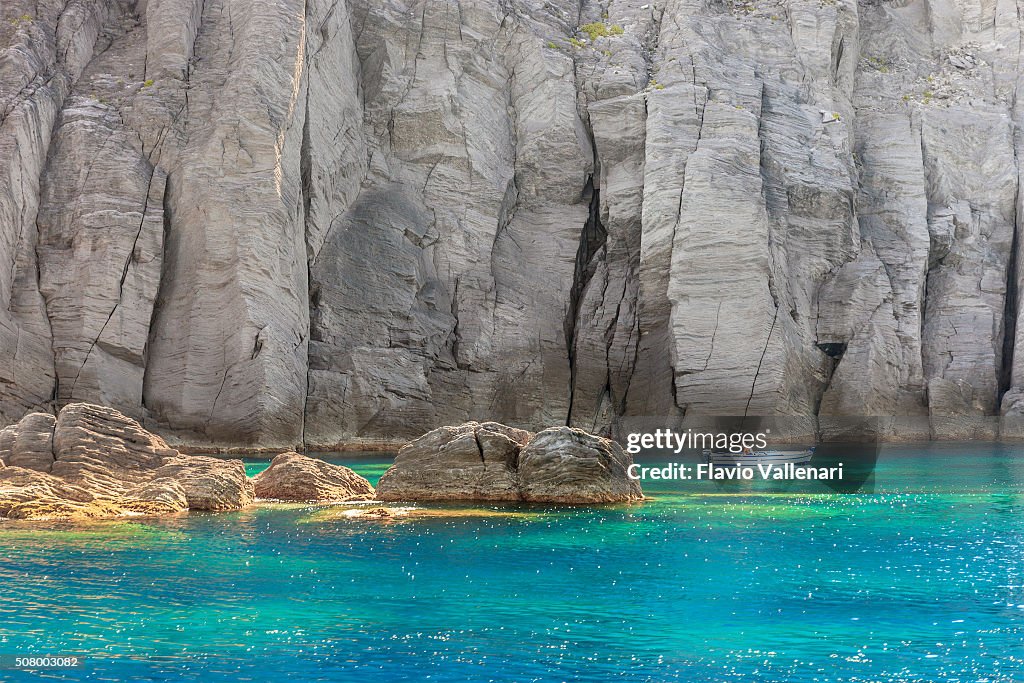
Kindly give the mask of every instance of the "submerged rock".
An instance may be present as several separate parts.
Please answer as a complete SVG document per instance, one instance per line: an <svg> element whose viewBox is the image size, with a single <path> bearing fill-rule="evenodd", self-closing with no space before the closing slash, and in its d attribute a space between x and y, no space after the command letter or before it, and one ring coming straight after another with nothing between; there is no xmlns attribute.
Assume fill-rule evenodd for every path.
<svg viewBox="0 0 1024 683"><path fill-rule="evenodd" d="M644 497L638 483L627 478L626 471L633 459L616 443L574 428L556 427L535 434L491 422L483 423L471 422L459 426L438 428L411 442L400 450L394 464L379 480L376 497L384 501L407 500L476 500L575 503L605 503L638 500Z"/></svg>
<svg viewBox="0 0 1024 683"><path fill-rule="evenodd" d="M268 468L253 478L256 496L260 498L293 501L339 501L368 500L373 497L374 489L367 480L346 467L329 463L293 452L285 452L276 456Z"/></svg>
<svg viewBox="0 0 1024 683"><path fill-rule="evenodd" d="M24 519L90 519L136 514L164 514L189 510L235 510L253 502L253 484L246 476L242 461L183 455L132 419L111 408L77 402L64 407L57 417L36 412L0 431L0 479L0 517Z"/></svg>
<svg viewBox="0 0 1024 683"><path fill-rule="evenodd" d="M314 512L301 520L301 523L312 523L335 522L341 520L365 520L383 522L392 522L411 521L421 519L499 519L543 520L550 515L550 511L523 508L507 504L481 506L471 503L466 506L436 505L423 507L411 505L399 505L387 507L374 507L355 505L336 505L323 508Z"/></svg>

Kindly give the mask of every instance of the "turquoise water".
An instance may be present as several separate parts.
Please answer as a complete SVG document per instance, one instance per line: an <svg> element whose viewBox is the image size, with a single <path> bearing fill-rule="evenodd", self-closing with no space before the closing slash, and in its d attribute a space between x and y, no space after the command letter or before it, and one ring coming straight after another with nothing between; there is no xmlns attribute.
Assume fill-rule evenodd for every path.
<svg viewBox="0 0 1024 683"><path fill-rule="evenodd" d="M0 655L78 654L86 660L83 668L29 673L0 670L0 680L591 681L616 678L626 681L1024 681L1024 451L987 446L886 449L864 493L834 494L807 483L802 490L705 482L644 484L652 499L644 505L561 509L538 507L435 508L440 514L386 522L347 518L330 509L294 506L75 527L2 523L0 532ZM370 456L346 463L375 482L388 464Z"/></svg>

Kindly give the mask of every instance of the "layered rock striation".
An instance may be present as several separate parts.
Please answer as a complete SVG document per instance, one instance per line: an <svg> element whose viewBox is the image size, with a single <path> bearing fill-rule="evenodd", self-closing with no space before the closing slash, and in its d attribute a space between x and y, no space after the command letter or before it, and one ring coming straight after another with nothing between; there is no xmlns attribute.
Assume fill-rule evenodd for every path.
<svg viewBox="0 0 1024 683"><path fill-rule="evenodd" d="M914 0L897 4L850 0L162 0L7 0L0 13L0 423L83 400L108 404L173 440L199 446L328 447L342 443L407 440L436 426L490 417L529 430L560 423L605 433L632 415L689 420L711 415L791 416L808 421L866 415L904 418L924 437L995 435L969 420L1018 415L1024 376L1020 226L1022 20L1016 4Z"/></svg>
<svg viewBox="0 0 1024 683"><path fill-rule="evenodd" d="M378 481L377 498L383 501L509 501L580 504L630 502L644 498L639 483L626 475L632 459L616 442L568 427L555 427L534 434L492 422L482 423L471 422L455 427L440 427L409 443L400 450L393 465Z"/></svg>
<svg viewBox="0 0 1024 683"><path fill-rule="evenodd" d="M57 416L35 413L0 431L0 517L16 519L82 519L116 517L137 514L162 514L192 510L221 511L240 509L253 501L253 483L247 478L242 461L180 454L158 437L144 430L137 422L112 409L83 403L68 404Z"/></svg>

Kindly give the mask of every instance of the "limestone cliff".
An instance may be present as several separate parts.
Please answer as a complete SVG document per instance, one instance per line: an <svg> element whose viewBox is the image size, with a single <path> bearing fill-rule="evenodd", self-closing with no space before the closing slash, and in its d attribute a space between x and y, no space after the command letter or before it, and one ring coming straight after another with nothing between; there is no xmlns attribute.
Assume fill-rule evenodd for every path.
<svg viewBox="0 0 1024 683"><path fill-rule="evenodd" d="M1024 324L1018 324L1024 271L1018 256L1023 105L1018 105L1023 25L1017 0L278 0L4 0L0 16L0 423L75 401L104 402L179 441L205 445L324 446L351 441L404 439L441 425L490 418L530 430L563 423L601 431L624 415L981 416L1024 411Z"/></svg>

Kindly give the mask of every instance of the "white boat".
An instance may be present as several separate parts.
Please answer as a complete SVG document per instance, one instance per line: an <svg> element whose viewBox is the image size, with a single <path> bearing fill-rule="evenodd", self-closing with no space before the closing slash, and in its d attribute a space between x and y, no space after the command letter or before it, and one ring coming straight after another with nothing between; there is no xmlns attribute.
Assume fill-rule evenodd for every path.
<svg viewBox="0 0 1024 683"><path fill-rule="evenodd" d="M814 447L801 450L754 450L747 453L734 453L723 451L703 450L704 455L708 462L718 466L748 466L760 464L774 464L781 465L789 463L800 465L809 462L814 452Z"/></svg>

